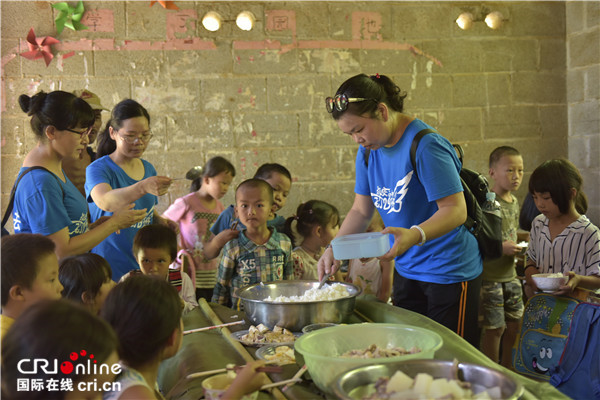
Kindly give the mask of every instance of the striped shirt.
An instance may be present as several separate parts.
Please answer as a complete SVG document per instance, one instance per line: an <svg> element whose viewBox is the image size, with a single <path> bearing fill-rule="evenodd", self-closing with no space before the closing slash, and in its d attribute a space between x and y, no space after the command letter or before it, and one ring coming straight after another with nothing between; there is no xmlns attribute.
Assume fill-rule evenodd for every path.
<svg viewBox="0 0 600 400"><path fill-rule="evenodd" d="M584 215L572 223L551 241L548 223L549 219L542 214L534 219L530 233L530 239L527 256L535 262L541 273L563 273L571 271L584 276L600 274L600 230Z"/></svg>
<svg viewBox="0 0 600 400"><path fill-rule="evenodd" d="M238 237L228 242L224 247L217 274L217 282L214 289L212 301L219 304L228 305L231 299L232 308L239 309L239 300L236 295L238 289L252 284L286 279L289 280L293 279L293 270L291 256L291 240L284 234L278 233L275 228L271 228L272 232L271 236L265 244L258 245L250 240L245 234L245 230L241 232Z"/></svg>

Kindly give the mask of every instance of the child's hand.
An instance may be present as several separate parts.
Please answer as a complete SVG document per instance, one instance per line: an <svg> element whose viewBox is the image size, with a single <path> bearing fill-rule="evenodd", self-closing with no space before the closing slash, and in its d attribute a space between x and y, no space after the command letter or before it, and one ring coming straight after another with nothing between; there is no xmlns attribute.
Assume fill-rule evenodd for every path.
<svg viewBox="0 0 600 400"><path fill-rule="evenodd" d="M260 389L260 388L265 382L265 377L264 373L256 372L256 369L265 365L265 360L259 360L247 363L244 367L237 371L237 375L235 379L223 394L221 398L228 399L240 399L243 395L248 394Z"/></svg>
<svg viewBox="0 0 600 400"><path fill-rule="evenodd" d="M553 294L558 295L569 295L575 290L578 285L581 278L581 277L572 271L570 271L564 275L569 276L569 279L565 285L560 286L558 290L553 293Z"/></svg>
<svg viewBox="0 0 600 400"><path fill-rule="evenodd" d="M514 241L508 240L502 243L503 254L511 256L518 254L522 249L521 247L517 245Z"/></svg>

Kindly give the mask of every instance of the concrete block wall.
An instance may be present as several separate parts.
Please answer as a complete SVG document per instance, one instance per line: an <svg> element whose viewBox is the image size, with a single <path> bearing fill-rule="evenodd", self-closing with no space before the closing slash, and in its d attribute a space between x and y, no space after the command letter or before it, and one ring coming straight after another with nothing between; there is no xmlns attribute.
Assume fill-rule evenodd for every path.
<svg viewBox="0 0 600 400"><path fill-rule="evenodd" d="M324 108L324 98L333 94L341 82L358 73L390 75L408 94L405 111L423 119L466 150L466 166L487 173L487 156L495 146L509 144L522 150L527 176L518 196L524 196L528 174L545 159L569 155L571 116L595 111L567 101L567 38L575 47L576 33L566 34L567 14L564 2L506 2L484 3L488 9L501 11L507 20L502 28L494 31L477 21L471 30L461 31L453 21L463 10L481 14L479 2L260 2L228 2L176 1L179 11L165 10L157 3L151 8L148 1L84 1L89 29L75 32L66 28L57 38L62 42L54 47L55 58L47 69L40 60L30 61L18 55L27 49L24 39L32 26L38 36L56 36L51 2L1 1L2 23L2 199L4 204L24 156L34 144L26 117L18 107L17 96L43 90L87 88L98 94L108 108L130 96L149 108L154 136L144 157L154 164L160 174L179 178L190 168L217 154L229 158L238 170L234 185L251 176L261 163L278 162L289 168L294 181L284 216L292 215L300 202L315 198L333 203L345 214L353 202L355 144L340 131ZM258 17L254 30L243 32L228 20L218 32L208 32L200 23L202 16L212 9L232 21L241 10L250 10ZM187 183L177 180L169 194L161 198L159 208L163 210L176 198L188 192ZM568 76L589 82L598 70L597 60L595 66L571 68ZM598 130L586 140L598 142ZM231 192L223 200L227 205L234 200Z"/></svg>
<svg viewBox="0 0 600 400"><path fill-rule="evenodd" d="M584 179L584 191L588 197L589 203L589 209L586 215L598 226L600 221L600 88L600 2L568 2L566 10L567 31L566 36L568 60L567 65L567 94L569 127L568 132L569 158L580 170Z"/></svg>

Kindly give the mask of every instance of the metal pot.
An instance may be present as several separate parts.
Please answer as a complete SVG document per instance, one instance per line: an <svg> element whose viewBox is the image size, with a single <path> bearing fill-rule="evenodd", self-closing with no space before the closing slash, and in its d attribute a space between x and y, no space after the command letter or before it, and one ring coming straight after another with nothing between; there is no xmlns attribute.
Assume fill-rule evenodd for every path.
<svg viewBox="0 0 600 400"><path fill-rule="evenodd" d="M408 360L393 363L363 366L347 371L339 376L334 390L337 398L347 400L360 399L368 393L364 392L368 386L375 383L379 377L391 377L398 369L413 378L419 373L426 373L435 378L453 378L453 362L437 360ZM520 398L524 391L523 386L500 371L474 364L464 363L458 363L458 379L471 383L473 389L477 392L483 389L488 389L496 386L500 387L502 399L515 400ZM372 362L377 363L376 358Z"/></svg>
<svg viewBox="0 0 600 400"><path fill-rule="evenodd" d="M238 291L237 295L242 301L246 316L255 326L261 323L272 329L276 325L298 333L304 326L315 323L339 323L346 322L353 312L356 298L362 290L357 286L349 283L335 282L344 285L348 290L351 296L334 300L322 301L277 303L264 300L268 297L275 298L279 296L302 296L308 289L315 288L319 285L319 281L292 280L294 281L281 281L261 283L245 287Z"/></svg>

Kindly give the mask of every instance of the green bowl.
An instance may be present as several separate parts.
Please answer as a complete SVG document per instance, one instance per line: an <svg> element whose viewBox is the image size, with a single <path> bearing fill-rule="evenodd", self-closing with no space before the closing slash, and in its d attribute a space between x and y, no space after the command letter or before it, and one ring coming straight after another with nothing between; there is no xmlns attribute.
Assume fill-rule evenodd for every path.
<svg viewBox="0 0 600 400"><path fill-rule="evenodd" d="M443 344L442 338L437 333L420 327L398 324L370 323L342 325L321 329L300 337L296 342L294 348L302 357L315 384L323 391L332 394L337 376L344 372L363 365L392 363L412 359L432 359L435 353ZM365 349L373 344L381 348L402 347L409 349L414 346L422 350L418 353L384 358L375 358L365 359L341 357L340 355L350 350L356 350Z"/></svg>

